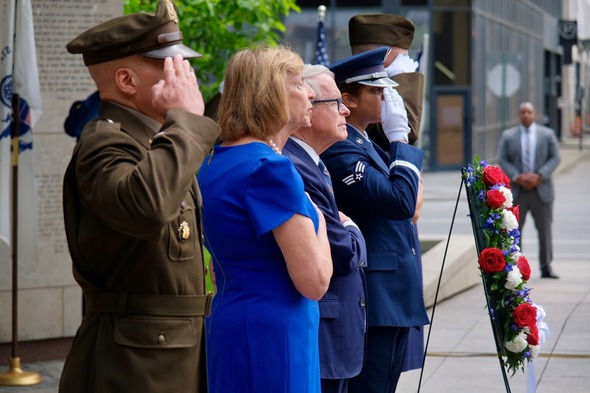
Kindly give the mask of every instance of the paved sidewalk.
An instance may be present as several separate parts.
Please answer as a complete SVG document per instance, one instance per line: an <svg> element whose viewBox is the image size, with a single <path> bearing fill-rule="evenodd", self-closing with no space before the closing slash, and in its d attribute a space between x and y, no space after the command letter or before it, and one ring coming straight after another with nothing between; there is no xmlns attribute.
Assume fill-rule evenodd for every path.
<svg viewBox="0 0 590 393"><path fill-rule="evenodd" d="M561 145L562 163L555 177L558 190L555 208L554 240L555 250L555 272L561 276L559 280L541 279L535 273L528 284L533 290L531 296L534 302L543 306L547 313L546 321L551 329L551 335L541 349L541 355L535 362L538 393L590 393L590 300L590 232L587 227L590 222L590 147L586 146L584 151L579 151L577 144L568 142ZM428 393L483 393L506 392L494 344L482 287L477 285L470 289L439 304L436 307L422 382L419 389L420 370L403 373L396 393ZM456 172L436 172L424 174L425 192L424 212L420 220L420 236L440 235L447 236L460 182L460 174ZM0 386L0 392L39 393L56 393L63 361L54 361L23 364L23 369L40 373L43 379L39 385L20 387ZM531 246L523 252L536 268L536 234L529 219L522 243ZM465 217L466 205L464 193L460 201L454 233L471 233L470 221ZM518 373L508 380L513 393L526 392L526 374ZM2 371L6 363L0 360Z"/></svg>

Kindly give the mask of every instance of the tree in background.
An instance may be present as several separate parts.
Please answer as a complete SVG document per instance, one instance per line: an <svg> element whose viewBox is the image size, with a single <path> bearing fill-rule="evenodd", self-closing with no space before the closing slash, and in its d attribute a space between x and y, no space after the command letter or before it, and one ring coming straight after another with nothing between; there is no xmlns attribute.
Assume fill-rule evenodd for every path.
<svg viewBox="0 0 590 393"><path fill-rule="evenodd" d="M228 60L234 53L254 42L264 41L274 45L282 39L281 34L287 31L282 19L292 12L301 12L294 0L176 0L179 18L179 26L184 36L184 43L204 56L193 63L198 65L196 72L205 101L209 100L217 93L219 85L223 78ZM128 14L142 11L155 12L157 7L158 0L124 0L124 13Z"/></svg>

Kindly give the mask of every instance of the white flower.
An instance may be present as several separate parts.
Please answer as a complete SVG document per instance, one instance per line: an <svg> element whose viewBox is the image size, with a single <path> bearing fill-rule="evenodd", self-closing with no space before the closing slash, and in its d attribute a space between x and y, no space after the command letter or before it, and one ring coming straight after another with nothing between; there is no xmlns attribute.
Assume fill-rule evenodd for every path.
<svg viewBox="0 0 590 393"><path fill-rule="evenodd" d="M509 272L504 287L509 290L515 290L517 286L521 284L522 282L522 275L519 269L516 265L512 265L512 271Z"/></svg>
<svg viewBox="0 0 590 393"><path fill-rule="evenodd" d="M523 351L527 346L528 344L525 332L521 331L514 339L505 343L505 345L506 349L510 351L515 353L519 353Z"/></svg>
<svg viewBox="0 0 590 393"><path fill-rule="evenodd" d="M515 216L511 211L504 209L502 212L502 220L501 227L509 231L511 231L518 228L518 222Z"/></svg>
<svg viewBox="0 0 590 393"><path fill-rule="evenodd" d="M540 346L538 345L529 345L529 349L531 354L531 358L533 358L533 359L538 357L540 350Z"/></svg>
<svg viewBox="0 0 590 393"><path fill-rule="evenodd" d="M509 208L513 206L513 198L511 190L501 185L498 189L504 196L506 200L503 205L502 207L505 208Z"/></svg>

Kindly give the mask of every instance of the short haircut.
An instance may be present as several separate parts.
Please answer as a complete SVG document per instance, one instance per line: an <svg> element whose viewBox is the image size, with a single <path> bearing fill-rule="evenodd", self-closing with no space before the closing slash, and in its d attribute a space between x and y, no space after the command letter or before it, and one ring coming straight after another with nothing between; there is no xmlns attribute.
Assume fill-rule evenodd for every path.
<svg viewBox="0 0 590 393"><path fill-rule="evenodd" d="M528 108L532 109L533 112L535 112L535 108L534 105L530 102L522 102L519 106L519 112L523 111L524 108Z"/></svg>
<svg viewBox="0 0 590 393"><path fill-rule="evenodd" d="M218 116L221 132L220 136L222 140L229 142L245 136L249 136L265 140L277 134L289 122L289 109L287 91L287 77L291 74L303 73L304 64L302 58L294 51L285 45L280 45L272 47L264 43L258 43L236 53L229 62L225 76L223 93L220 102Z"/></svg>
<svg viewBox="0 0 590 393"><path fill-rule="evenodd" d="M320 75L329 75L334 80L334 73L326 67L322 65L314 65L306 64L303 71L304 81L313 91L315 93L316 99L320 99L323 97L321 89L318 82L315 78Z"/></svg>

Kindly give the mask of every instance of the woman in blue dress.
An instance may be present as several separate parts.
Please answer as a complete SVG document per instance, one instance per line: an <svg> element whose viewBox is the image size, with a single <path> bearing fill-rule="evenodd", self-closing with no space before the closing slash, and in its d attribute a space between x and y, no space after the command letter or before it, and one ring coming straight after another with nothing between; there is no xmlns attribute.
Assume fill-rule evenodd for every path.
<svg viewBox="0 0 590 393"><path fill-rule="evenodd" d="M281 155L280 150L291 132L310 123L311 100L315 97L303 81L303 61L296 53L285 47L257 46L239 51L229 62L219 112L222 144L216 146L204 163L198 175L203 197L203 222L206 246L211 253L217 290L206 326L209 393L259 393L263 392L320 393L318 342L318 300L327 290L332 272L332 266L324 219L304 191L303 182L289 160Z"/></svg>

